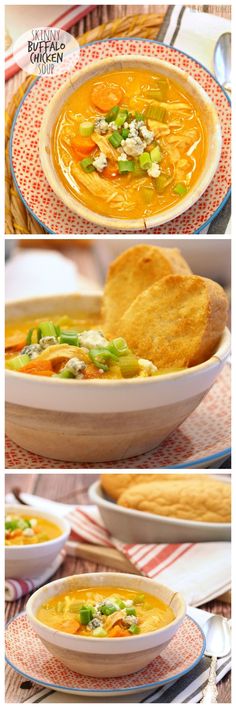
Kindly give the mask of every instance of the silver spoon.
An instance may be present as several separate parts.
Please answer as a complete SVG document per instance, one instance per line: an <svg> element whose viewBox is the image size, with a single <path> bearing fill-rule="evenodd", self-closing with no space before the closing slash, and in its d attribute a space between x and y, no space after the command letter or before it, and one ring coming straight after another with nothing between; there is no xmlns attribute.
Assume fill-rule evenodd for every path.
<svg viewBox="0 0 236 708"><path fill-rule="evenodd" d="M212 615L207 621L203 627L206 638L206 646L205 655L212 657L209 672L208 682L203 692L203 697L199 703L213 703L217 702L218 691L216 687L216 677L217 659L225 656L230 652L231 646L231 631L229 622L226 619L219 615Z"/></svg>
<svg viewBox="0 0 236 708"><path fill-rule="evenodd" d="M223 88L227 91L231 91L231 32L226 32L220 36L216 44L214 52L214 70L216 77Z"/></svg>

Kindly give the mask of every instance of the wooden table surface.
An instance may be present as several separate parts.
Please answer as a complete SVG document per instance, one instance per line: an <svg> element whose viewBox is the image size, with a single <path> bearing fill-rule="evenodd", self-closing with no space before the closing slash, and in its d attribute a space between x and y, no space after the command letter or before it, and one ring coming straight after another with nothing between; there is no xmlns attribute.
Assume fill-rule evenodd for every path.
<svg viewBox="0 0 236 708"><path fill-rule="evenodd" d="M99 476L91 473L75 474L42 474L5 474L6 493L17 487L22 491L33 493L50 499L67 503L88 503L88 487ZM6 703L24 703L34 696L42 689L34 684L29 684L11 668L7 665L6 672ZM100 572L110 569L106 566L70 556L67 556L63 565L52 579L64 576L87 572ZM229 672L218 685L218 703L231 703L231 678ZM216 599L202 606L202 609L229 617L231 609L230 604L222 602ZM19 613L23 611L29 596L12 603L6 603L6 622Z"/></svg>

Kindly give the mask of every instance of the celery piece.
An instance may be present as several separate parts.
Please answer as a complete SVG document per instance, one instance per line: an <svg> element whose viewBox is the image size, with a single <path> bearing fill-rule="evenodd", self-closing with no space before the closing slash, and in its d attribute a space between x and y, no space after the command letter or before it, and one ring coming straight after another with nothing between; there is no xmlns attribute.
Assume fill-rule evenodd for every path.
<svg viewBox="0 0 236 708"><path fill-rule="evenodd" d="M24 367L30 360L30 358L27 354L23 354L12 358L6 361L6 368L9 369L17 371Z"/></svg>
<svg viewBox="0 0 236 708"><path fill-rule="evenodd" d="M185 196L187 192L187 188L185 184L183 183L177 183L173 189L174 193L180 196Z"/></svg>
<svg viewBox="0 0 236 708"><path fill-rule="evenodd" d="M167 117L167 113L166 109L155 103L152 103L146 108L145 113L145 118L155 120L159 122L166 123Z"/></svg>

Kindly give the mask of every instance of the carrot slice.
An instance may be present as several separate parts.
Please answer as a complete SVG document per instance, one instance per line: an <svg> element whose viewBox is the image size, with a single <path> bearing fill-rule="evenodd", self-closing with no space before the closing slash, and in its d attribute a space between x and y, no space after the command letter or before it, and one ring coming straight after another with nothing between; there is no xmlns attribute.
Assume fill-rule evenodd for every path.
<svg viewBox="0 0 236 708"><path fill-rule="evenodd" d="M82 160L84 156L89 154L95 149L96 145L92 139L91 137L87 137L79 135L77 135L71 142L72 149L77 153L82 154Z"/></svg>
<svg viewBox="0 0 236 708"><path fill-rule="evenodd" d="M26 365L20 369L21 372L31 374L45 376L52 376L53 372L52 366L50 361L43 361L33 360L29 362Z"/></svg>
<svg viewBox="0 0 236 708"><path fill-rule="evenodd" d="M121 101L123 94L122 89L118 86L107 84L99 84L101 83L95 85L91 93L91 99L94 105L100 110L105 113L110 110L113 106L118 105Z"/></svg>
<svg viewBox="0 0 236 708"><path fill-rule="evenodd" d="M112 179L118 176L119 175L119 171L117 163L115 162L110 161L106 168L103 171L103 176L107 178Z"/></svg>
<svg viewBox="0 0 236 708"><path fill-rule="evenodd" d="M109 637L120 637L129 636L129 632L125 629L121 628L119 625L115 625L109 632Z"/></svg>

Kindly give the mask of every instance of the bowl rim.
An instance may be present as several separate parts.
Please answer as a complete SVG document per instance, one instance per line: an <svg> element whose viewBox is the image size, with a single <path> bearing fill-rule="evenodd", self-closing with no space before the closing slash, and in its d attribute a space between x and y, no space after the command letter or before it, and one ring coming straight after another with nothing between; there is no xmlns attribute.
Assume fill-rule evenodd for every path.
<svg viewBox="0 0 236 708"><path fill-rule="evenodd" d="M140 520L145 519L148 521L157 521L166 525L175 525L176 527L183 526L186 528L196 528L218 529L219 527L225 530L231 530L231 522L217 523L219 522L204 522L163 516L149 512L141 511L124 507L118 505L116 501L109 501L104 495L102 488L100 479L92 483L92 484L89 488L89 494L92 501L99 507L99 503L104 506L107 510L114 512L114 505L115 507L115 513L127 514L140 519ZM230 484L230 479L226 482ZM102 493L100 497L98 491Z"/></svg>
<svg viewBox="0 0 236 708"><path fill-rule="evenodd" d="M131 54L117 56L93 61L81 70L76 71L72 78L67 80L56 92L45 109L39 133L39 150L41 165L46 179L56 195L72 212L96 225L110 230L137 231L162 225L178 217L194 205L200 198L211 182L219 164L222 147L222 136L220 122L215 105L201 85L190 75L169 61L155 57L148 57L140 55ZM74 197L65 187L56 172L51 156L48 151L47 126L48 118L55 109L58 98L67 92L67 87L69 88L76 83L77 79L87 75L97 66L106 67L122 62L126 64L135 60L136 63L145 62L150 65L161 65L172 70L174 76L178 82L178 76L183 78L187 76L187 84L193 87L203 103L210 108L213 122L215 139L214 155L209 166L206 171L206 161L199 177L186 196L175 205L151 217L141 217L137 219L122 219L118 217L107 217L91 210Z"/></svg>
<svg viewBox="0 0 236 708"><path fill-rule="evenodd" d="M30 621L40 628L44 628L48 631L53 643L53 638L57 637L62 639L66 637L78 640L78 644L82 639L88 647L95 638L86 637L63 632L54 628L50 627L39 620L35 614L36 610L33 610L33 606L36 595L42 594L46 587L54 586L59 587L62 582L77 580L78 578L90 576L94 577L95 584L96 586L96 576L101 575L105 580L101 587L105 586L105 583L109 584L109 580L111 576L125 583L125 577L134 580L138 577L133 574L127 573L111 572L107 571L102 573L82 573L60 578L44 585L36 590L31 596L27 602L25 610ZM160 635L171 627L174 627L184 620L186 613L186 602L183 596L180 592L172 590L168 586L156 582L146 576L140 576L141 580L147 581L154 587L160 587L173 593L173 596L170 601L171 602L174 596L178 596L181 606L178 617L175 617L173 621L161 628L144 634L128 637L116 638L116 642L114 646L119 646L123 645L125 639L129 639L129 646L135 642L135 647L137 641L144 643L146 638ZM103 638L99 638L99 646L107 650L108 646L112 638L107 637ZM56 597L56 593L51 597Z"/></svg>
<svg viewBox="0 0 236 708"><path fill-rule="evenodd" d="M93 388L98 390L104 386L111 389L129 385L135 386L136 385L148 386L182 378L184 376L192 376L205 370L213 368L218 363L224 363L230 351L231 334L229 328L225 326L221 339L215 353L208 359L200 364L177 371L171 372L154 377L136 377L124 379L97 379L81 380L49 378L46 382L51 386L57 386L59 381L60 386L81 387L90 389ZM14 300L10 300L5 303L5 308L22 305L35 302L51 301L65 298L65 294L62 293L58 295L45 295ZM27 381L39 386L42 382L42 378L34 374L21 373L18 371L14 371L5 368L6 381L9 377L18 380ZM95 293L83 293L76 292L72 293L65 293L68 299L77 297L92 300L96 299L101 302L103 294Z"/></svg>
<svg viewBox="0 0 236 708"><path fill-rule="evenodd" d="M66 541L70 533L71 528L69 522L63 517L58 517L53 513L42 510L40 508L27 505L14 504L6 503L5 506L5 511L13 509L22 513L26 512L27 514L32 511L36 515L41 514L41 518L46 518L47 516L55 520L56 525L56 521L59 526L59 522L64 525L64 529L65 530L61 529L61 534L53 539L39 543L35 544L26 544L22 546L17 544L12 544L9 546L4 546L5 550L5 554L11 553L17 549L26 554L30 548L31 552L33 548L37 553L37 549L47 548L47 549L51 548L57 543L62 541L62 540Z"/></svg>

